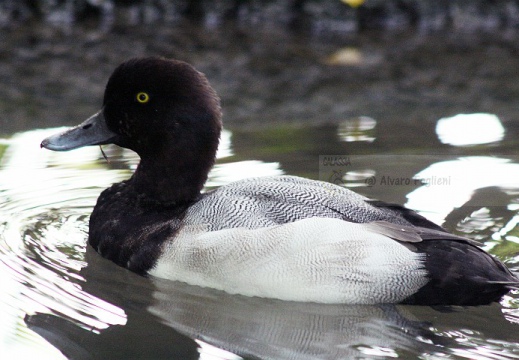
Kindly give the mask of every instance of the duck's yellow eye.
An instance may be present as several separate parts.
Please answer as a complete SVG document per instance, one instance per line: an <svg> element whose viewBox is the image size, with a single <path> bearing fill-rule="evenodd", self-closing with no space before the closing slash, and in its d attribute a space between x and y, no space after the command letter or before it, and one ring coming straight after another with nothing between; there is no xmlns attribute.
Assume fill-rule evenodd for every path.
<svg viewBox="0 0 519 360"><path fill-rule="evenodd" d="M136 96L137 101L142 104L147 103L149 100L149 95L145 92L139 92Z"/></svg>

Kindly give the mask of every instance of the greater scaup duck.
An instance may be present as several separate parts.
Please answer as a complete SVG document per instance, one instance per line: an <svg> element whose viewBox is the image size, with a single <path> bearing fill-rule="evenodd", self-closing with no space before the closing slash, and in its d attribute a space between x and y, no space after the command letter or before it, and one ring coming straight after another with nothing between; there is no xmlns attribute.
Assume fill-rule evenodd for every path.
<svg viewBox="0 0 519 360"><path fill-rule="evenodd" d="M205 193L201 192L215 158L222 126L219 99L204 75L185 62L154 57L131 59L117 67L107 83L102 110L76 127L45 139L40 146L51 150L64 151L88 145L115 144L136 151L142 160L130 180L115 184L101 193L90 218L89 243L104 257L135 272L223 290L231 293L296 301L361 304L396 303L432 305L477 305L497 301L512 288L519 286L519 280L499 261L478 247L474 241L451 234L418 214L401 206L370 200L347 189L333 184L291 176L253 178L232 183Z"/></svg>

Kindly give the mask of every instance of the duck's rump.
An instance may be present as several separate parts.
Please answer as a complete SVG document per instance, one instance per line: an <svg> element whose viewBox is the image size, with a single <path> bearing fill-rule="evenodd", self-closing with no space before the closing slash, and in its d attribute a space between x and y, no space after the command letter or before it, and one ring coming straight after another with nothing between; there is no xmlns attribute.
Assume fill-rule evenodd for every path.
<svg viewBox="0 0 519 360"><path fill-rule="evenodd" d="M426 255L424 262L429 279L428 283L402 302L406 304L429 305L482 305L497 301L512 289L519 289L519 280L501 262L478 247L467 242L435 239L423 241L415 245L417 251Z"/></svg>

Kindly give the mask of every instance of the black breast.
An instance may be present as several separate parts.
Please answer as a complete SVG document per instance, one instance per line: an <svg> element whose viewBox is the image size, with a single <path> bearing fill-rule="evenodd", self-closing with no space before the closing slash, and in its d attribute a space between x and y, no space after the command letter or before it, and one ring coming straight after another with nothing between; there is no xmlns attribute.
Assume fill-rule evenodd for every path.
<svg viewBox="0 0 519 360"><path fill-rule="evenodd" d="M187 205L165 207L136 193L129 180L114 185L102 192L93 211L90 219L89 242L94 249L104 257L137 273L144 274L155 264L162 251L165 241L172 238L179 227Z"/></svg>

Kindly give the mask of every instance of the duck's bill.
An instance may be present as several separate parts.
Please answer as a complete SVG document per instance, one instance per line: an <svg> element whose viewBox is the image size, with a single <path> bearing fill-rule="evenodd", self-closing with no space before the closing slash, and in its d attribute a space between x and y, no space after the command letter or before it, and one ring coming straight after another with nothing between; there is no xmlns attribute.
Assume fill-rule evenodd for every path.
<svg viewBox="0 0 519 360"><path fill-rule="evenodd" d="M55 151L66 151L90 145L101 145L111 143L117 135L108 129L102 110L101 110L79 125L60 133L51 136L44 139L41 144L41 147Z"/></svg>

